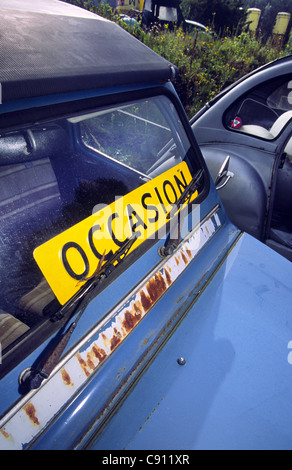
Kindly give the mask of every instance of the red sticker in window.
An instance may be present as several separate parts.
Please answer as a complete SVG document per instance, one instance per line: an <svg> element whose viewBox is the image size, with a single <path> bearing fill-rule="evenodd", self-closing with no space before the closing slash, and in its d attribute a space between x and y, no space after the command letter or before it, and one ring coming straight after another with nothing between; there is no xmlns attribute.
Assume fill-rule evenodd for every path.
<svg viewBox="0 0 292 470"><path fill-rule="evenodd" d="M241 118L239 117L235 117L231 122L231 127L235 129L237 129L241 127L242 123Z"/></svg>

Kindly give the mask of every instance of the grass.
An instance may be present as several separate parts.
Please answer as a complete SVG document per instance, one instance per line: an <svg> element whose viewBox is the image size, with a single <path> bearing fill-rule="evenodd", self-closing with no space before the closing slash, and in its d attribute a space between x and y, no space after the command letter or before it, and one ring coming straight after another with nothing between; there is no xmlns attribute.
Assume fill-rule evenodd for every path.
<svg viewBox="0 0 292 470"><path fill-rule="evenodd" d="M224 88L246 74L267 63L288 53L292 53L292 39L284 49L274 44L271 37L265 44L248 31L240 34L231 34L228 30L220 37L212 35L210 31L205 32L185 33L181 28L170 31L168 27L161 28L153 27L150 31L146 31L141 28L131 28L121 21L109 5L101 3L99 7L95 7L96 13L117 22L124 28L156 52L176 66L179 72L174 84L176 89L189 117L191 117Z"/></svg>
<svg viewBox="0 0 292 470"><path fill-rule="evenodd" d="M266 63L285 55L285 51L273 46L271 41L264 45L258 40L248 33L242 33L237 36L226 36L219 38L203 33L189 35L179 29L175 31L150 32L143 34L141 40L155 51L178 67L179 73L174 84L189 117L195 114L205 104L227 86L246 74Z"/></svg>

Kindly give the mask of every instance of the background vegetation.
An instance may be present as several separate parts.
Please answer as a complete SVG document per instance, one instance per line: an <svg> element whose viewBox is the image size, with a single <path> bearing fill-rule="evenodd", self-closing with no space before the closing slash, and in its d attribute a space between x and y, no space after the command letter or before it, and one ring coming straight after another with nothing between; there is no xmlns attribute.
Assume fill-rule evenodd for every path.
<svg viewBox="0 0 292 470"><path fill-rule="evenodd" d="M178 67L179 73L174 84L189 117L193 115L224 88L252 70L285 54L284 51L278 49L269 44L264 45L246 31L236 36L225 36L221 38L215 37L207 33L198 33L194 35L185 34L181 29L172 32L165 30L158 34L151 31L146 34L142 34L142 40L155 51Z"/></svg>
<svg viewBox="0 0 292 470"><path fill-rule="evenodd" d="M189 117L191 117L211 99L227 86L246 74L266 63L292 52L292 41L285 42L280 44L274 40L271 34L276 15L280 11L292 12L292 0L287 0L256 0L182 0L182 8L185 18L192 19L208 25L207 32L198 32L188 33L180 29L169 30L167 26L160 28L154 27L150 30L146 31L139 27L130 27L122 21L111 6L104 2L98 5L91 0L64 0L70 3L76 4L119 23L124 28L159 54L177 66L179 73L174 84ZM246 8L251 7L261 8L264 13L266 20L260 26L259 32L255 35L245 31L244 24Z"/></svg>
<svg viewBox="0 0 292 470"><path fill-rule="evenodd" d="M217 33L228 29L234 33L238 30L238 26L244 25L246 10L249 8L257 8L261 10L261 15L259 27L259 35L262 40L266 41L272 32L276 17L278 12L287 12L292 15L292 0L182 0L181 4L184 15L187 18L198 21L206 25L214 27Z"/></svg>

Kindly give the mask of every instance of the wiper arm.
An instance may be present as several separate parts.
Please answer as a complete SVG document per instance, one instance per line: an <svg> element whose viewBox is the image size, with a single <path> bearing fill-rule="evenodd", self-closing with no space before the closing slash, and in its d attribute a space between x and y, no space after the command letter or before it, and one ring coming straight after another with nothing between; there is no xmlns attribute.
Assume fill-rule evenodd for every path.
<svg viewBox="0 0 292 470"><path fill-rule="evenodd" d="M90 277L82 279L78 282L80 283L85 281L85 284L79 289L77 293L72 296L59 310L49 318L53 321L60 320L68 310L72 309L73 306L81 301L97 284L100 285L103 280L108 277L115 268L121 263L124 258L128 253L132 246L135 242L140 234L140 232L136 232L138 233L133 233L131 237L127 239L121 246L109 259L106 263L102 266L104 259L104 254L99 262L96 270Z"/></svg>
<svg viewBox="0 0 292 470"><path fill-rule="evenodd" d="M172 219L176 215L177 219L176 224L172 223L170 232L169 237L165 245L159 247L158 252L161 257L165 257L173 254L179 243L181 236L181 231L183 224L184 219L188 211L188 207L187 206L182 209L181 206L190 201L191 198L195 191L199 189L203 175L204 171L203 169L199 169L196 173L181 195L178 199L175 204L171 210L166 216L167 219ZM177 215L178 209L181 209L179 213ZM176 234L173 237L173 231Z"/></svg>
<svg viewBox="0 0 292 470"><path fill-rule="evenodd" d="M196 173L189 184L188 184L183 192L176 202L171 210L166 216L167 220L173 217L176 213L180 207L182 205L185 203L190 201L191 197L196 190L198 189L199 185L200 182L203 175L204 171L205 170L201 169L196 172Z"/></svg>
<svg viewBox="0 0 292 470"><path fill-rule="evenodd" d="M105 254L100 260L97 268L94 274L88 278L84 279L86 282L82 288L68 301L52 319L54 321L63 317L65 312L75 306L74 310L70 316L71 317L77 312L79 307L81 308L76 318L63 334L59 335L57 341L55 339L46 356L36 367L32 367L26 370L20 377L20 382L26 391L39 388L44 379L47 379L60 360L61 356L67 345L71 336L77 325L77 324L89 303L96 294L96 288L100 286L101 282L110 275L117 266L124 260L132 246L138 238L139 232L134 233L112 256L102 267Z"/></svg>

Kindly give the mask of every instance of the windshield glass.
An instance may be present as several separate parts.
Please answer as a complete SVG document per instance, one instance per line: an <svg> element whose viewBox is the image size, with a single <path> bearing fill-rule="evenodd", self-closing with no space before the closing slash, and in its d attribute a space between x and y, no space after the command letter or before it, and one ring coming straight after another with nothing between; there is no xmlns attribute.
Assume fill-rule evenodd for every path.
<svg viewBox="0 0 292 470"><path fill-rule="evenodd" d="M191 177L199 167L194 150L190 144L174 106L166 97L160 96L131 103L55 120L31 127L2 133L0 137L0 281L0 339L3 350L32 327L58 309L74 292L69 290L63 301L52 286L53 276L62 294L62 279L51 255L46 255L41 251L41 263L36 255L40 247L55 240L60 240L68 230L74 231L77 224L88 220L101 204L106 207L122 196L132 194L136 196L138 188L150 182L179 164L187 165ZM90 258L72 237L71 243L63 242L62 261L75 283L84 276L90 274ZM177 187L173 188L169 176L168 186L163 182L164 195L155 187L157 195L171 204L175 203L188 181L176 179ZM87 227L86 235L96 259L101 257L92 241L92 228ZM132 222L132 232L141 223L133 211L128 217ZM152 211L149 220L156 222L155 206L148 204ZM151 187L143 196L143 202L150 202ZM123 239L119 237L114 238L112 229L111 235L118 249Z"/></svg>

